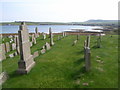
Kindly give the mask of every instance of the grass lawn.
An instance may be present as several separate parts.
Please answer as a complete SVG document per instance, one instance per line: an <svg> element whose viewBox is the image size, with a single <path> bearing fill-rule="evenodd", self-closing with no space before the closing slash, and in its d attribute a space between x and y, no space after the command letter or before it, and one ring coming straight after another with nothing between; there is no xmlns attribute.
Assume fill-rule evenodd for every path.
<svg viewBox="0 0 120 90"><path fill-rule="evenodd" d="M72 46L73 41L76 39L76 35L72 35L66 37L61 40L57 41L57 36L54 37L55 44L51 49L44 54L39 56L34 59L36 63L36 64L32 69L29 74L25 75L17 75L15 71L18 69L18 64L19 56L15 56L14 58L8 58L2 62L2 69L8 73L9 77L9 79L3 84L3 88L117 88L118 86L118 37L117 35L113 35L113 37L108 36L110 35L104 36L102 38L101 48L96 48L96 42L97 36L91 36L91 40L90 44L91 50L91 71L89 72L85 72L84 65L85 65L84 56L83 45L86 38L86 36L80 36L80 38L75 46ZM36 50L40 51L41 47L45 44L46 41L49 42L49 39L44 40L43 41L41 35L37 40L37 44L31 47L31 49L32 55ZM100 63L95 60L102 60L103 62L104 63ZM88 85L83 85L84 83L88 83Z"/></svg>

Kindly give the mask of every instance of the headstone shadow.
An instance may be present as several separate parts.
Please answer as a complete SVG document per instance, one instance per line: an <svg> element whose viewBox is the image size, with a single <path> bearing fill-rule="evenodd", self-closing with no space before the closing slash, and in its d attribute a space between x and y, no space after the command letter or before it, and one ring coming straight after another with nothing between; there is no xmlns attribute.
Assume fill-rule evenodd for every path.
<svg viewBox="0 0 120 90"><path fill-rule="evenodd" d="M86 74L85 67L83 67L77 71L75 71L75 72L71 74L71 76L73 80L77 80L79 78L80 79L83 75L85 72Z"/></svg>
<svg viewBox="0 0 120 90"><path fill-rule="evenodd" d="M76 65L80 65L83 61L84 63L84 58L80 58L82 59L79 59L73 63Z"/></svg>

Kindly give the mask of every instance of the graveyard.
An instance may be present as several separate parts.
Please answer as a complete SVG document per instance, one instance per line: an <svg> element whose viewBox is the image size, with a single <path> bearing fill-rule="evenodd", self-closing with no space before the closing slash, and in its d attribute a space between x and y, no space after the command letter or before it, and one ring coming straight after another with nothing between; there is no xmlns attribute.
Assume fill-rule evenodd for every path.
<svg viewBox="0 0 120 90"><path fill-rule="evenodd" d="M91 35L86 35L72 34L74 35L64 33L58 34L53 34L52 29L53 28L49 28L49 30L50 34L40 33L40 35L37 31L37 27L35 30L35 34L31 35L27 32L26 24L22 23L18 32L18 34L19 40L17 37L13 37L16 39L9 45L10 44L7 43L11 41L10 37L3 37L4 41L2 40L1 44L5 44L5 48L10 47L5 50L6 52L4 58L0 63L3 66L1 67L2 71L7 73L7 80L3 83L2 87L5 88L117 88L118 86L118 35L112 35L108 34L103 36ZM19 41L17 44L17 40ZM15 47L13 43L15 43Z"/></svg>

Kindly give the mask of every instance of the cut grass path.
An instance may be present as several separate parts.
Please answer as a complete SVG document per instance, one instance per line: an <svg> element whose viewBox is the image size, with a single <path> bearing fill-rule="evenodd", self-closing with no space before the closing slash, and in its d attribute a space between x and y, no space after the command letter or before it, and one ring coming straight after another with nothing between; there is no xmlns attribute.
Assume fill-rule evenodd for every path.
<svg viewBox="0 0 120 90"><path fill-rule="evenodd" d="M83 47L84 41L86 38L86 36L80 36L80 39L76 45L77 46L72 46L73 41L76 39L76 36L69 36L62 39L63 40L56 41L54 46L52 46L51 50L47 51L46 53L35 58L36 65L33 67L29 74L25 75L18 75L14 72L17 70L18 65L17 63L19 59L19 55L13 58L7 58L7 59L3 61L3 71L7 71L9 75L9 79L3 84L3 88L84 88L90 87L95 88L113 88L117 87L118 79L118 61L117 49L118 45L117 41L118 36L114 36L112 37L108 36L104 36L102 39L102 47L100 48L95 48L96 42L96 36L91 36L91 59L92 67L91 72L87 73L84 69L84 62ZM49 42L49 39L45 40L40 39L43 37L41 37L37 39L37 44L32 47L31 49L32 53L39 49L44 45L46 41ZM103 65L95 61L99 59L104 61ZM81 84L86 83L90 84L88 86L84 86ZM56 35L54 40L58 39ZM99 58L95 57L97 56L101 57Z"/></svg>

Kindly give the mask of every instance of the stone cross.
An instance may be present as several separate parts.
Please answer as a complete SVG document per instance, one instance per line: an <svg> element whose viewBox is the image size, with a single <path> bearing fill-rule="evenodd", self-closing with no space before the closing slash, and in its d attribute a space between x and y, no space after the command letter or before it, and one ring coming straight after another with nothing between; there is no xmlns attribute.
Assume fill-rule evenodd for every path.
<svg viewBox="0 0 120 90"><path fill-rule="evenodd" d="M20 74L27 74L32 68L35 64L33 57L31 54L30 46L29 37L29 33L26 25L25 22L22 22L19 28L18 34L19 36L19 40L20 54L20 59L18 63L18 68L17 72Z"/></svg>
<svg viewBox="0 0 120 90"><path fill-rule="evenodd" d="M32 34L32 43L35 44L36 44L36 40L35 35L37 34Z"/></svg>
<svg viewBox="0 0 120 90"><path fill-rule="evenodd" d="M53 46L54 44L53 39L53 35L51 29L52 28L49 29L50 35L50 45Z"/></svg>

